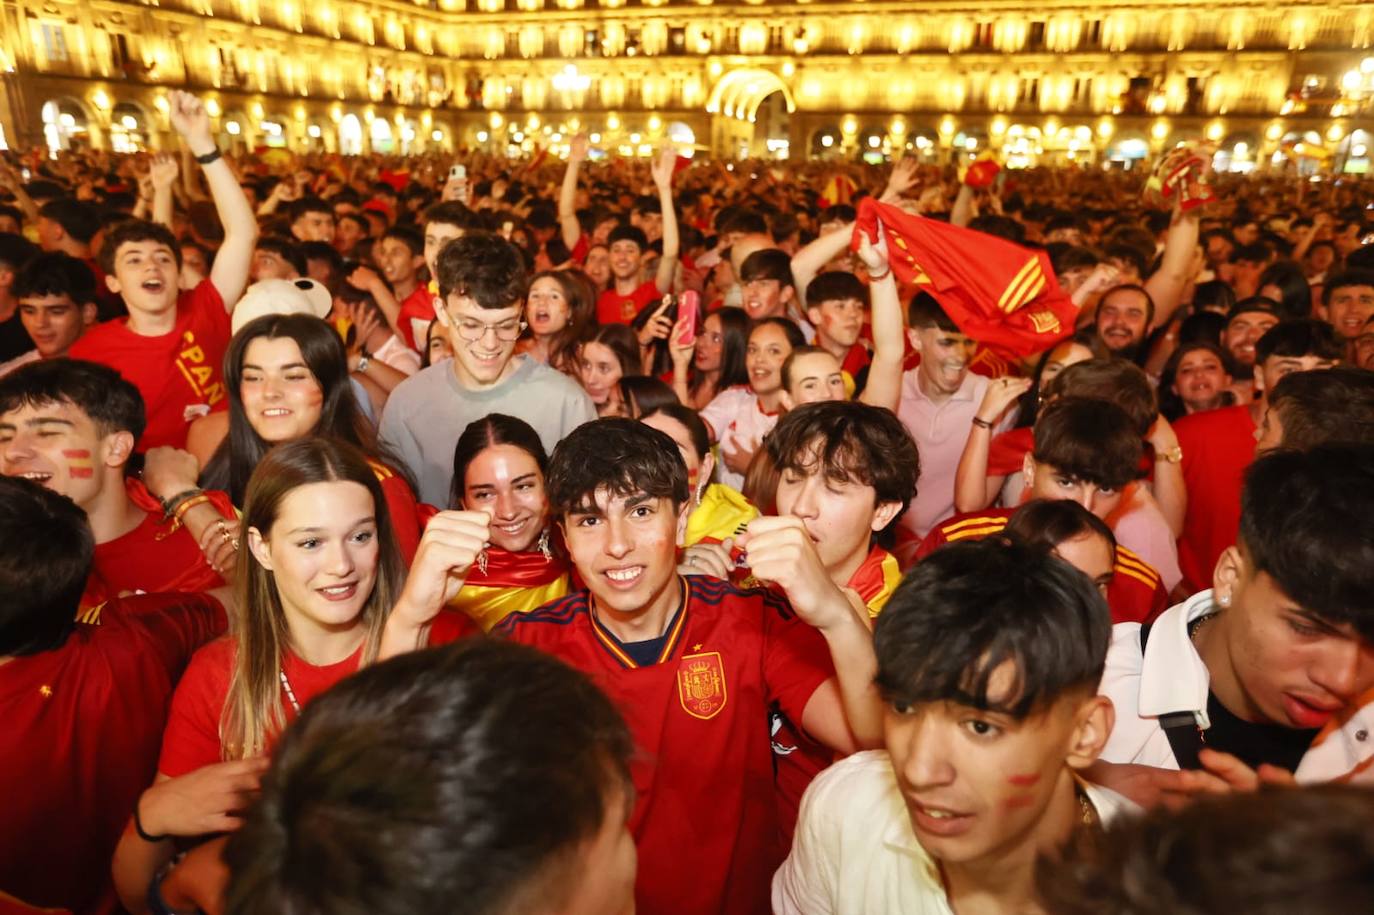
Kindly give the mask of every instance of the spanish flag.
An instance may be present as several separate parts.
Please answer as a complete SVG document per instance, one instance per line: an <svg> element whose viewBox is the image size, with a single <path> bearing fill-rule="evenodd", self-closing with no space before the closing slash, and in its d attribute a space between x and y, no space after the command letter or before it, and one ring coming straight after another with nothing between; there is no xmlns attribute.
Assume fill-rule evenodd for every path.
<svg viewBox="0 0 1374 915"><path fill-rule="evenodd" d="M876 239L879 224L887 236L890 266L899 283L913 284L932 295L964 333L1001 355L1014 360L1047 349L1073 332L1078 308L1059 287L1046 252L1027 249L1002 238L914 215L867 197L859 205L852 247L857 251L863 231Z"/></svg>
<svg viewBox="0 0 1374 915"><path fill-rule="evenodd" d="M850 203L853 194L857 188L854 181L848 176L837 171L832 176L822 190L819 201L820 207L826 207Z"/></svg>
<svg viewBox="0 0 1374 915"><path fill-rule="evenodd" d="M547 603L565 596L570 590L570 564L556 552L546 555L540 551L511 552L490 545L486 551L485 569L473 566L458 594L449 604L449 608L464 612L486 632L511 613L527 613Z"/></svg>
<svg viewBox="0 0 1374 915"><path fill-rule="evenodd" d="M874 546L864 561L851 577L847 585L857 593L867 608L871 618L877 617L902 579L902 574L895 557L883 548Z"/></svg>

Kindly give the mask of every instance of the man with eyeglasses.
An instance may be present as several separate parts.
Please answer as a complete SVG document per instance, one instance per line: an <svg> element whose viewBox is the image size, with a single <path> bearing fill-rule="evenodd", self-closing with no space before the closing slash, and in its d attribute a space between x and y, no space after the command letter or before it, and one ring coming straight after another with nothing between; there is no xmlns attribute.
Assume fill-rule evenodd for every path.
<svg viewBox="0 0 1374 915"><path fill-rule="evenodd" d="M596 417L595 406L573 379L525 355L514 356L516 341L526 326L521 316L529 280L522 260L514 245L491 233L469 233L445 245L436 262L440 300L436 315L455 356L419 372L393 389L383 413L379 431L384 444L406 463L417 481L420 500L439 507L447 506L456 441L468 424L494 412L522 418L537 430L548 452L573 428Z"/></svg>

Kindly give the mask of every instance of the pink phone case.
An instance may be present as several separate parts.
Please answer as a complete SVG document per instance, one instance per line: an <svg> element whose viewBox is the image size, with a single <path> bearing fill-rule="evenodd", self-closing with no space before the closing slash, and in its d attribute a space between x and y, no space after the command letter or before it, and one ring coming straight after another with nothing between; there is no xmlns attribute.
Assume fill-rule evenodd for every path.
<svg viewBox="0 0 1374 915"><path fill-rule="evenodd" d="M691 289L682 294L679 303L679 320L686 320L686 326L680 335L678 341L680 345L686 345L694 343L697 333L699 318L699 294Z"/></svg>

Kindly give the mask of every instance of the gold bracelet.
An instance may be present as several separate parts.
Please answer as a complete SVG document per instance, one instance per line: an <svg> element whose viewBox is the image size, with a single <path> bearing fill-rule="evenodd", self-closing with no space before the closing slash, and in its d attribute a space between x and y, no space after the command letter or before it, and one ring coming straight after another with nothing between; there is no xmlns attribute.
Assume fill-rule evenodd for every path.
<svg viewBox="0 0 1374 915"><path fill-rule="evenodd" d="M174 518L178 523L182 522L185 514L193 507L203 504L208 504L210 501L209 495L202 494L187 500L178 506L173 513Z"/></svg>

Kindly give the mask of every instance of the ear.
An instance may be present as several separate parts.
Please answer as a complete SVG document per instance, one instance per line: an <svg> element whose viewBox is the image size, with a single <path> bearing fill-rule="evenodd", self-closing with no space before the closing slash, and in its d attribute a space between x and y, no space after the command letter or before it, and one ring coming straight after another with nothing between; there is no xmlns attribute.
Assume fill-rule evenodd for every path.
<svg viewBox="0 0 1374 915"><path fill-rule="evenodd" d="M1257 391L1262 393L1266 391L1263 366L1257 361L1253 368L1253 381L1254 387Z"/></svg>
<svg viewBox="0 0 1374 915"><path fill-rule="evenodd" d="M881 531L887 527L897 515L901 509L901 503L896 501L880 502L876 507L870 529L875 532Z"/></svg>
<svg viewBox="0 0 1374 915"><path fill-rule="evenodd" d="M794 286L790 285L787 285L782 287L779 298L781 303L790 303L796 298L796 291Z"/></svg>
<svg viewBox="0 0 1374 915"><path fill-rule="evenodd" d="M434 308L435 312L436 318L445 329L451 329L451 317L449 313L446 301L442 301Z"/></svg>
<svg viewBox="0 0 1374 915"><path fill-rule="evenodd" d="M779 393L779 402L783 412L789 412L794 409L795 404L792 398L786 389L782 389Z"/></svg>
<svg viewBox="0 0 1374 915"><path fill-rule="evenodd" d="M1035 461L1032 454L1028 451L1023 458L1023 464L1022 471L1024 479L1024 489L1029 490L1033 487L1034 483Z"/></svg>
<svg viewBox="0 0 1374 915"><path fill-rule="evenodd" d="M121 287L114 273L112 272L106 274L104 278L108 290L112 293L117 295L122 292Z"/></svg>
<svg viewBox="0 0 1374 915"><path fill-rule="evenodd" d="M676 529L676 544L678 548L682 548L685 544L685 534L690 513L690 499L679 508Z"/></svg>
<svg viewBox="0 0 1374 915"><path fill-rule="evenodd" d="M919 331L913 327L907 327L906 332L907 338L913 350L919 353L923 351Z"/></svg>
<svg viewBox="0 0 1374 915"><path fill-rule="evenodd" d="M704 481L708 486L712 477L715 467L715 455L713 451L708 450L699 467L698 476L699 485Z"/></svg>
<svg viewBox="0 0 1374 915"><path fill-rule="evenodd" d="M247 534L247 541L250 551L258 563L267 571L271 572L273 569L268 542L264 538L256 527L249 527Z"/></svg>
<svg viewBox="0 0 1374 915"><path fill-rule="evenodd" d="M135 444L135 439L131 432L125 431L118 431L105 437L101 444L102 462L106 467L117 468L125 465L133 451Z"/></svg>
<svg viewBox="0 0 1374 915"><path fill-rule="evenodd" d="M805 313L808 320L813 326L820 326L822 313L820 308L814 306L810 306L805 309Z"/></svg>
<svg viewBox="0 0 1374 915"><path fill-rule="evenodd" d="M1247 563L1238 546L1232 545L1224 550L1219 557L1213 573L1213 583L1214 595L1218 602L1224 597L1228 602L1247 572Z"/></svg>
<svg viewBox="0 0 1374 915"><path fill-rule="evenodd" d="M1082 702L1075 714L1075 724L1066 759L1067 764L1073 769L1083 770L1097 761L1114 725L1115 713L1111 699L1101 695L1093 695Z"/></svg>
<svg viewBox="0 0 1374 915"><path fill-rule="evenodd" d="M98 306L94 303L87 303L80 306L82 315L83 325L87 327L94 325L98 320Z"/></svg>

